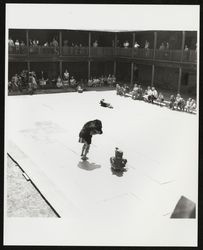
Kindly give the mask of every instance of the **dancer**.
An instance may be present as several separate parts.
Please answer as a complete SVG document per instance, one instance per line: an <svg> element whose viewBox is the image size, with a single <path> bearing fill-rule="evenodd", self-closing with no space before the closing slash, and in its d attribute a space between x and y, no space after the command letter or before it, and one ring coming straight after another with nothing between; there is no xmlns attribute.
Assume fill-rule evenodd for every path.
<svg viewBox="0 0 203 250"><path fill-rule="evenodd" d="M79 142L84 144L82 148L81 156L82 160L86 160L88 159L87 155L89 151L92 137L92 135L101 134L103 133L102 128L102 124L100 120L92 120L94 121L90 121L85 124L79 134Z"/></svg>

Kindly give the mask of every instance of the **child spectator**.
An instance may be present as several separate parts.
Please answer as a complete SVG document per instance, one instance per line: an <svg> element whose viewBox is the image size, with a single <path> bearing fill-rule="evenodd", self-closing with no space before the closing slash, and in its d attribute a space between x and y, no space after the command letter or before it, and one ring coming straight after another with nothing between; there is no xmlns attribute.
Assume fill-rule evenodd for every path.
<svg viewBox="0 0 203 250"><path fill-rule="evenodd" d="M56 84L57 88L63 88L63 84L62 80L60 76L58 76Z"/></svg>

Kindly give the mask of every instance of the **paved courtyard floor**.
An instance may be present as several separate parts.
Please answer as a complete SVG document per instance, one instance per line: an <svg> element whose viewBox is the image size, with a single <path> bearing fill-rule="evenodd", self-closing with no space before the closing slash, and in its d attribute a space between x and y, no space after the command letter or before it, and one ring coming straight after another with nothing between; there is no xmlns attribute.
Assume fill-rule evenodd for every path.
<svg viewBox="0 0 203 250"><path fill-rule="evenodd" d="M180 112L123 97L117 96L115 91L102 92L92 91L81 93L64 93L47 95L19 96L7 96L6 113L6 150L14 158L61 217L54 220L62 220L63 227L67 229L68 237L62 234L59 242L50 237L51 244L77 244L79 235L81 244L116 245L149 245L153 244L168 245L195 245L197 236L197 219L173 221L170 216L179 198L183 195L197 203L198 167L198 119L197 115ZM103 134L94 136L92 142L88 161L84 162L80 159L81 145L78 141L78 135L84 123L93 119L100 119L103 124ZM127 171L120 175L112 174L109 158L114 155L115 146L124 151L124 156L127 160ZM14 244L20 241L19 236L10 239L9 228L13 224L6 219L7 234L6 239ZM113 109L100 107L99 102L103 98L113 105ZM37 242L45 245L46 237Z"/></svg>

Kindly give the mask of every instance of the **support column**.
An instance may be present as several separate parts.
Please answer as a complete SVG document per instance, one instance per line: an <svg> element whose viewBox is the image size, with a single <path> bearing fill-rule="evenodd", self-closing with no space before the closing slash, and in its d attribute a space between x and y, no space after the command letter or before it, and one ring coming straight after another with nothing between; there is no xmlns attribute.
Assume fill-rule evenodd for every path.
<svg viewBox="0 0 203 250"><path fill-rule="evenodd" d="M152 75L151 82L151 86L153 86L154 82L154 78L155 68L154 63L152 66Z"/></svg>
<svg viewBox="0 0 203 250"><path fill-rule="evenodd" d="M115 73L113 73L116 78L116 61L114 61L114 68L113 72Z"/></svg>
<svg viewBox="0 0 203 250"><path fill-rule="evenodd" d="M184 50L185 44L185 31L182 31L182 38L181 51L181 63L183 59Z"/></svg>
<svg viewBox="0 0 203 250"><path fill-rule="evenodd" d="M62 71L62 61L60 61L59 64L59 71L61 78L63 78Z"/></svg>
<svg viewBox="0 0 203 250"><path fill-rule="evenodd" d="M135 32L133 32L132 37L133 35L132 40L132 56L133 58L134 54L133 51L134 53L134 49L135 37Z"/></svg>
<svg viewBox="0 0 203 250"><path fill-rule="evenodd" d="M29 73L30 71L30 61L28 61L27 64L27 69Z"/></svg>
<svg viewBox="0 0 203 250"><path fill-rule="evenodd" d="M90 58L91 52L90 54L91 50L91 32L89 32L88 35L88 48L89 46L88 51L88 55Z"/></svg>
<svg viewBox="0 0 203 250"><path fill-rule="evenodd" d="M26 30L26 40L27 52L29 56L29 30Z"/></svg>
<svg viewBox="0 0 203 250"><path fill-rule="evenodd" d="M59 53L61 57L62 54L62 31L59 31Z"/></svg>
<svg viewBox="0 0 203 250"><path fill-rule="evenodd" d="M158 32L154 31L154 47L153 51L154 49L153 54L153 61L155 58L155 54L157 46L157 33Z"/></svg>
<svg viewBox="0 0 203 250"><path fill-rule="evenodd" d="M90 79L91 73L91 64L90 66L91 63L89 59L88 61L88 81Z"/></svg>
<svg viewBox="0 0 203 250"><path fill-rule="evenodd" d="M116 53L117 49L117 33L115 33L114 44L114 55L118 54Z"/></svg>
<svg viewBox="0 0 203 250"><path fill-rule="evenodd" d="M182 69L183 68L179 67L179 71L178 84L178 93L180 93L181 84L182 74Z"/></svg>
<svg viewBox="0 0 203 250"><path fill-rule="evenodd" d="M131 80L130 81L131 85L133 85L133 81L134 69L134 62L131 62Z"/></svg>

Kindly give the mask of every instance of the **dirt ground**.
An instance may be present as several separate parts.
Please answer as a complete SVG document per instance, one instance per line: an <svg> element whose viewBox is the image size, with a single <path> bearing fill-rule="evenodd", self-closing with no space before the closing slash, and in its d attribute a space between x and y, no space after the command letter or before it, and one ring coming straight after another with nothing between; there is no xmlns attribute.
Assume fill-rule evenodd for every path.
<svg viewBox="0 0 203 250"><path fill-rule="evenodd" d="M24 176L22 175L22 171L16 163L7 155L7 169L4 170L7 171L7 183L6 181L7 189L7 216L10 217L57 217L55 213L42 197L38 191L35 188L31 182L26 180Z"/></svg>

